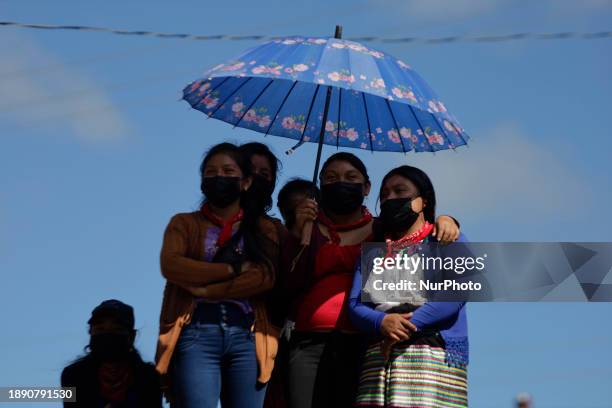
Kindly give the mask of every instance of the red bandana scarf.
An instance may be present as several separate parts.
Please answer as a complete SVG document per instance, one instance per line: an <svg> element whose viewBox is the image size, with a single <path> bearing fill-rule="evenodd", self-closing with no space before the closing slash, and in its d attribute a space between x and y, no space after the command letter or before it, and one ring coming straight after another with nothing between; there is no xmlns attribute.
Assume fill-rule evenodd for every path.
<svg viewBox="0 0 612 408"><path fill-rule="evenodd" d="M230 219L224 220L219 217L213 213L208 203L206 203L202 206L201 211L204 217L205 217L215 225L221 228L221 231L216 245L219 247L223 246L225 243L229 241L232 236L233 228L234 224L242 220L243 218L243 210L241 209Z"/></svg>
<svg viewBox="0 0 612 408"><path fill-rule="evenodd" d="M434 227L435 226L427 221L425 221L424 225L418 230L412 233L406 235L399 239L395 241L387 238L385 240L387 248L387 257L391 256L392 252L405 248L407 246L415 244L422 241L424 239L430 234Z"/></svg>
<svg viewBox="0 0 612 408"><path fill-rule="evenodd" d="M371 214L368 209L364 206L362 206L362 216L359 220L346 224L336 224L332 221L319 210L318 217L318 221L320 222L328 228L331 241L336 244L340 244L340 238L338 232L348 231L359 228L369 223L373 218Z"/></svg>

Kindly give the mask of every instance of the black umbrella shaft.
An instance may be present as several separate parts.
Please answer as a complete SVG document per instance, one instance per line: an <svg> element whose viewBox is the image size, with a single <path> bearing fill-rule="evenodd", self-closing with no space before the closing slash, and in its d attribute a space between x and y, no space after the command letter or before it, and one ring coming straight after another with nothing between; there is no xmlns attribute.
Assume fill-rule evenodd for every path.
<svg viewBox="0 0 612 408"><path fill-rule="evenodd" d="M332 90L331 85L327 89L321 127L319 136L317 154L315 163L315 167L313 177L313 182L316 186L317 182L317 178L319 170L321 157L324 138L327 119Z"/></svg>
<svg viewBox="0 0 612 408"><path fill-rule="evenodd" d="M318 147L313 178L313 184L317 185L317 178L319 170L321 157L324 138L325 131L327 120L329 107L332 91L332 87L328 85L326 96L321 126L318 143ZM342 37L342 26L336 25L334 38L338 39Z"/></svg>

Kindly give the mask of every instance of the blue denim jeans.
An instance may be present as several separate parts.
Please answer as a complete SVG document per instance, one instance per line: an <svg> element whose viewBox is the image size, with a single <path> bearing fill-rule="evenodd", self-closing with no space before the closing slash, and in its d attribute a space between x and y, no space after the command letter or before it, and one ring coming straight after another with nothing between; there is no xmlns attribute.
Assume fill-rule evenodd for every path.
<svg viewBox="0 0 612 408"><path fill-rule="evenodd" d="M225 302L217 304L202 303L197 306L190 324L183 328L173 355L173 380L176 403L172 404L172 408L215 408L220 400L223 408L262 408L265 395L265 386L257 382L258 368L255 353L254 336L250 329L252 322L252 316L246 314L235 304Z"/></svg>

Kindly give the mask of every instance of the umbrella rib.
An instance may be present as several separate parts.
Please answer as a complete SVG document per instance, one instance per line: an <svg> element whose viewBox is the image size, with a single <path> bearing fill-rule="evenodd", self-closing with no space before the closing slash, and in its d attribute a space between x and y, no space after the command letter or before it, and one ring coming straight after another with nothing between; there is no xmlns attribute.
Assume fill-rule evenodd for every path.
<svg viewBox="0 0 612 408"><path fill-rule="evenodd" d="M268 88L274 81L274 79L271 79L270 81L262 90L252 102L241 116L234 126L234 128L238 125L249 111Z"/></svg>
<svg viewBox="0 0 612 408"><path fill-rule="evenodd" d="M215 109L209 116L214 116L214 115L221 107L225 105L225 104L230 98L234 96L235 93L239 90L248 82L252 79L252 77L248 77L248 78L226 97L222 103L218 105Z"/></svg>
<svg viewBox="0 0 612 408"><path fill-rule="evenodd" d="M454 145L451 141L446 132L442 126L439 122L438 118L432 112L431 116L432 115L437 125L446 139L449 146L450 147L455 151L455 149Z"/></svg>
<svg viewBox="0 0 612 408"><path fill-rule="evenodd" d="M396 129L398 133L398 136L400 140L403 151L404 155L405 154L407 153L400 131L397 121L389 103L388 99L385 98L385 101L390 114L393 120Z"/></svg>
<svg viewBox="0 0 612 408"><path fill-rule="evenodd" d="M214 87L208 90L205 95L209 95L216 90L221 86L228 80L232 77L225 77L221 82Z"/></svg>
<svg viewBox="0 0 612 408"><path fill-rule="evenodd" d="M451 125L455 130L461 138L463 141L465 146L469 147L469 146L466 139L463 136L463 132L461 132L458 128L453 122L449 121L450 124L451 122Z"/></svg>
<svg viewBox="0 0 612 408"><path fill-rule="evenodd" d="M297 81L293 81L293 84L286 95L285 96L275 114L267 130L266 131L264 136L268 135L273 125L284 105L289 96L293 90L297 83Z"/></svg>
<svg viewBox="0 0 612 408"><path fill-rule="evenodd" d="M367 136L369 140L370 144L370 149L373 154L374 151L372 141L372 134L371 130L369 117L368 112L367 105L365 97L365 93L361 93L364 105L368 130L368 134Z"/></svg>
<svg viewBox="0 0 612 408"><path fill-rule="evenodd" d="M304 136L312 110L318 91L321 85L317 85L311 101L309 109L304 126L298 145L302 143Z"/></svg>
<svg viewBox="0 0 612 408"><path fill-rule="evenodd" d="M424 137L428 144L431 152L435 153L432 146L427 137L427 136L426 132L417 116L416 115L412 106L413 105L408 104L408 106L413 116L422 132Z"/></svg>
<svg viewBox="0 0 612 408"><path fill-rule="evenodd" d="M339 92L338 115L336 130L336 145L337 149L339 149L340 131L340 126L341 120L340 122L341 114L341 103L342 89L344 89L340 87L338 88Z"/></svg>
<svg viewBox="0 0 612 408"><path fill-rule="evenodd" d="M190 103L191 106L195 108L202 100L204 97L209 95L225 83L230 77L225 77L221 82L214 87L207 90L202 96L197 103L193 104ZM183 99L186 100L185 97L185 95L183 95Z"/></svg>

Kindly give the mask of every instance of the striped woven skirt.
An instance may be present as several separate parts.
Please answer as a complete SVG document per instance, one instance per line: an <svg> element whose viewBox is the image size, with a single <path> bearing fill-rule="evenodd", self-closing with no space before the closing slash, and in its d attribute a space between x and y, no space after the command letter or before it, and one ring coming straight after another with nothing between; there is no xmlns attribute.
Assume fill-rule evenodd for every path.
<svg viewBox="0 0 612 408"><path fill-rule="evenodd" d="M445 361L446 353L443 348L424 344L395 345L392 349L387 362L381 352L380 342L369 347L364 359L356 402L357 407L395 407L400 408L467 407L468 403L467 394L467 369L449 366Z"/></svg>

